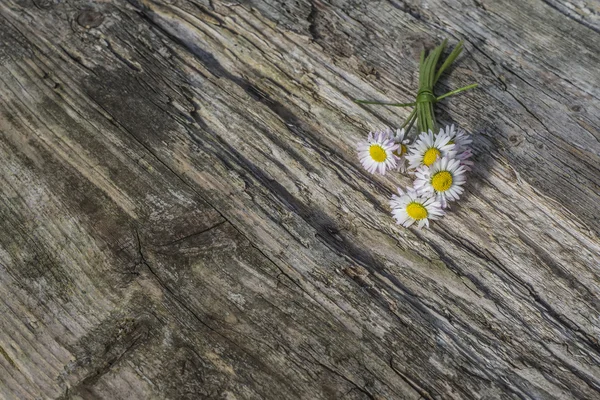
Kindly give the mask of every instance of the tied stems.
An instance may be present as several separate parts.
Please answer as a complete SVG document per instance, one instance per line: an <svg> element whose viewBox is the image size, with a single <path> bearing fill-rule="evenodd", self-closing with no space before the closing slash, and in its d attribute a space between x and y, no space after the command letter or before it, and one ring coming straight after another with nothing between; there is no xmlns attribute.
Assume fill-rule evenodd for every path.
<svg viewBox="0 0 600 400"><path fill-rule="evenodd" d="M421 132L435 131L436 127L436 121L433 107L435 103L447 97L455 95L478 86L476 83L448 92L440 96L436 97L433 91L435 85L445 70L453 63L463 50L463 41L460 41L436 71L436 67L447 44L447 40L445 40L426 56L424 50L420 56L419 79L419 88L415 102L407 103L392 103L362 100L355 100L356 103L363 104L382 105L398 107L415 107L402 126L408 133L416 121L418 130Z"/></svg>

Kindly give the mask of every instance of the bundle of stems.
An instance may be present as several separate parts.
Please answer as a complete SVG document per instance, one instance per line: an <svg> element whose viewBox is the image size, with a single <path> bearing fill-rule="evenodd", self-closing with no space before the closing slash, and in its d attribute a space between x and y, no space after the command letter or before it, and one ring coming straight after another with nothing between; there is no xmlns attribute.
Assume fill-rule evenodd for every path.
<svg viewBox="0 0 600 400"><path fill-rule="evenodd" d="M445 98L473 88L478 87L477 83L473 84L457 89L436 97L433 91L435 85L445 70L453 63L463 50L463 42L461 40L436 71L436 67L447 45L447 40L445 40L425 57L425 49L421 53L420 59L419 80L419 89L415 101L410 103L392 103L363 100L355 100L355 102L362 104L367 104L384 105L398 107L415 107L401 127L406 128L406 132L410 131L416 120L418 130L421 132L435 131L437 125L433 107L435 103Z"/></svg>

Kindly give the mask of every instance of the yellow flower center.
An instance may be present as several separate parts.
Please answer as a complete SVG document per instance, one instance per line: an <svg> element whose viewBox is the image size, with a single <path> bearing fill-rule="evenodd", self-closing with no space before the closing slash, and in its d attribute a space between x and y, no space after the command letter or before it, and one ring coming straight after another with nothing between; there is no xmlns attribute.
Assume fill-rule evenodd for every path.
<svg viewBox="0 0 600 400"><path fill-rule="evenodd" d="M427 218L428 214L427 209L421 204L416 202L412 202L407 205L406 210L407 213L412 219L419 220L426 218Z"/></svg>
<svg viewBox="0 0 600 400"><path fill-rule="evenodd" d="M400 147L396 150L392 151L394 152L392 153L398 157L400 157L408 151L407 146L404 144L400 144Z"/></svg>
<svg viewBox="0 0 600 400"><path fill-rule="evenodd" d="M385 150L381 145L378 144L374 144L369 147L369 153L372 159L376 162L384 162L387 158L387 154Z"/></svg>
<svg viewBox="0 0 600 400"><path fill-rule="evenodd" d="M443 192L448 190L452 186L453 180L452 174L447 171L440 171L433 175L431 180L431 184L435 191L439 192Z"/></svg>
<svg viewBox="0 0 600 400"><path fill-rule="evenodd" d="M423 160L423 164L427 166L431 166L441 154L439 150L436 148L430 148L424 153Z"/></svg>

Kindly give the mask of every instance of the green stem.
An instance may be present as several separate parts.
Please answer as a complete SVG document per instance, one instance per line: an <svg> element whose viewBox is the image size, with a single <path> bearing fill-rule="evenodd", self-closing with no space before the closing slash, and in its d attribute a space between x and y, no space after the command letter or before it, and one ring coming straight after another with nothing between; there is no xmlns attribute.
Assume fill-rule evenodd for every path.
<svg viewBox="0 0 600 400"><path fill-rule="evenodd" d="M410 124L412 127L411 120L414 124L414 121L416 117L416 109L413 109L413 110L409 115L405 122L404 123L400 128L403 128ZM411 129L409 127L409 129L407 131Z"/></svg>
<svg viewBox="0 0 600 400"><path fill-rule="evenodd" d="M463 41L460 41L446 59L442 65L438 70L435 76L434 83L437 83L440 77L443 73L456 59L459 56L463 49Z"/></svg>
<svg viewBox="0 0 600 400"><path fill-rule="evenodd" d="M414 124L417 121L417 117L416 112L410 121L410 122L405 130L406 133L410 132L410 131Z"/></svg>
<svg viewBox="0 0 600 400"><path fill-rule="evenodd" d="M417 104L413 102L411 103L391 103L374 101L360 100L354 100L356 103L363 104L382 105L398 107L411 107L416 105Z"/></svg>
<svg viewBox="0 0 600 400"><path fill-rule="evenodd" d="M436 101L439 101L445 98L450 96L455 95L464 91L472 89L477 87L479 85L476 83L457 89L453 90L442 95L436 98Z"/></svg>
<svg viewBox="0 0 600 400"><path fill-rule="evenodd" d="M436 77L436 72L435 68L448 41L444 40L441 45L437 46L425 59L422 52L419 79L419 89L416 108L418 117L417 124L418 129L422 132L426 132L435 130L436 124L433 108L433 103L436 99L432 95Z"/></svg>

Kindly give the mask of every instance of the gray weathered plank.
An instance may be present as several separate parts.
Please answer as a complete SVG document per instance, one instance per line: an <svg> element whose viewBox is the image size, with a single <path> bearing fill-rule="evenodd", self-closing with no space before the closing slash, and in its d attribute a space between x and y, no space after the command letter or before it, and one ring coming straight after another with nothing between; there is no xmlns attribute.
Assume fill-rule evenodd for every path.
<svg viewBox="0 0 600 400"><path fill-rule="evenodd" d="M0 294L0 397L10 399L241 398L409 398L600 398L599 289L600 46L596 3L571 5L557 0L522 2L482 0L376 1L258 1L108 0L104 1L6 0L0 3ZM473 134L477 160L463 200L429 232L395 227L386 200L395 187L411 181L401 176L372 177L360 169L353 145L372 127L401 124L405 110L358 106L352 100L357 97L404 101L415 91L418 52L439 43L442 37L466 38L467 53L440 85L440 91L477 81L483 88L439 105L441 121L458 123Z"/></svg>

